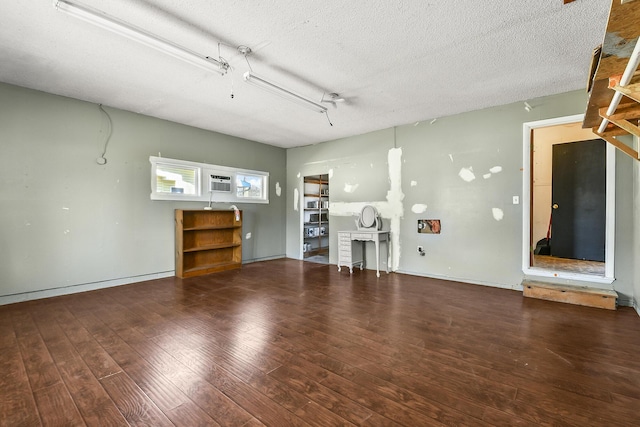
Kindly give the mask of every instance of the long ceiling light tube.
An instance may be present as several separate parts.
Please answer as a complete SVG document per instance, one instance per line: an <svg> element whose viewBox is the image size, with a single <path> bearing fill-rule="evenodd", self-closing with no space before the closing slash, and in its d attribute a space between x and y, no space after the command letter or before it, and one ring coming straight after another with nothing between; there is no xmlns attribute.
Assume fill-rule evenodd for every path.
<svg viewBox="0 0 640 427"><path fill-rule="evenodd" d="M284 88L275 83L269 81L262 77L258 76L254 73L250 71L246 71L243 76L244 80L248 83L282 97L290 101L314 111L321 113L326 113L328 108L292 91Z"/></svg>
<svg viewBox="0 0 640 427"><path fill-rule="evenodd" d="M68 14L74 17L135 41L200 68L209 71L213 71L224 75L229 67L227 63L213 58L205 57L199 54L123 21L108 15L102 12L89 7L77 4L64 0L54 0L54 7L58 10Z"/></svg>

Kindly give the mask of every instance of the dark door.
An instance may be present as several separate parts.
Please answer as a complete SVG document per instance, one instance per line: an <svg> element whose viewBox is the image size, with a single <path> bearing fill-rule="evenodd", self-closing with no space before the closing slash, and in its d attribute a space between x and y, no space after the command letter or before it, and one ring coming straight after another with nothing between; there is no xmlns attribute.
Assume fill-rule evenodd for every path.
<svg viewBox="0 0 640 427"><path fill-rule="evenodd" d="M606 179L606 146L602 139L553 145L552 162L552 226L551 255L557 257L598 261L604 262L605 252Z"/></svg>

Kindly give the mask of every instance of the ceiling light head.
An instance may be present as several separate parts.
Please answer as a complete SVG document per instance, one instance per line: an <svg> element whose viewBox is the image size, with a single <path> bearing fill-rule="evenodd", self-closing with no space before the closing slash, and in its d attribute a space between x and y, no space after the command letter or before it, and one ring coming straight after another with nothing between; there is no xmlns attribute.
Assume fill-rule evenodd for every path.
<svg viewBox="0 0 640 427"><path fill-rule="evenodd" d="M345 99L341 97L338 93L328 93L330 94L324 93L321 99L321 103L326 103L331 104L335 108L337 107L337 103L340 103L345 102Z"/></svg>
<svg viewBox="0 0 640 427"><path fill-rule="evenodd" d="M252 49L250 47L243 45L241 45L237 47L238 52L245 56L246 56L252 53Z"/></svg>

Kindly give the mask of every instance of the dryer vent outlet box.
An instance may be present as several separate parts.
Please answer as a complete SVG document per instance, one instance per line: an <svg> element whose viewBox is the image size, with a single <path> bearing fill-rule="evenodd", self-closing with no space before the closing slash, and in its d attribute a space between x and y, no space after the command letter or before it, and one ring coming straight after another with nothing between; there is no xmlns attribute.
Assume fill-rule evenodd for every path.
<svg viewBox="0 0 640 427"><path fill-rule="evenodd" d="M231 192L231 185L232 177L228 175L215 175L211 174L210 177L210 192Z"/></svg>

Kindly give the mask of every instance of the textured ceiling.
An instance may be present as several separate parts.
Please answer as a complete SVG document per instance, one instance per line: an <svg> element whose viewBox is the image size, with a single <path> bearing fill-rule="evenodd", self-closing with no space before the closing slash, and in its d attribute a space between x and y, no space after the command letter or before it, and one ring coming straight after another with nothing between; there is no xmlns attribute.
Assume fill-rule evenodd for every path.
<svg viewBox="0 0 640 427"><path fill-rule="evenodd" d="M585 87L593 48L602 42L611 0L580 0L564 5L562 0L490 1L452 0L359 1L330 0L314 1L284 0L239 1L181 0L83 0L79 3L88 5L205 56L224 57L233 68L226 76L211 73L55 10L52 0L1 0L0 5L0 81L114 107L282 147L301 146L377 130ZM246 84L241 77L250 67L237 49L240 44L254 49L248 60L254 72L319 102L325 92L337 92L347 100L335 108L328 104L331 127L326 117Z"/></svg>

